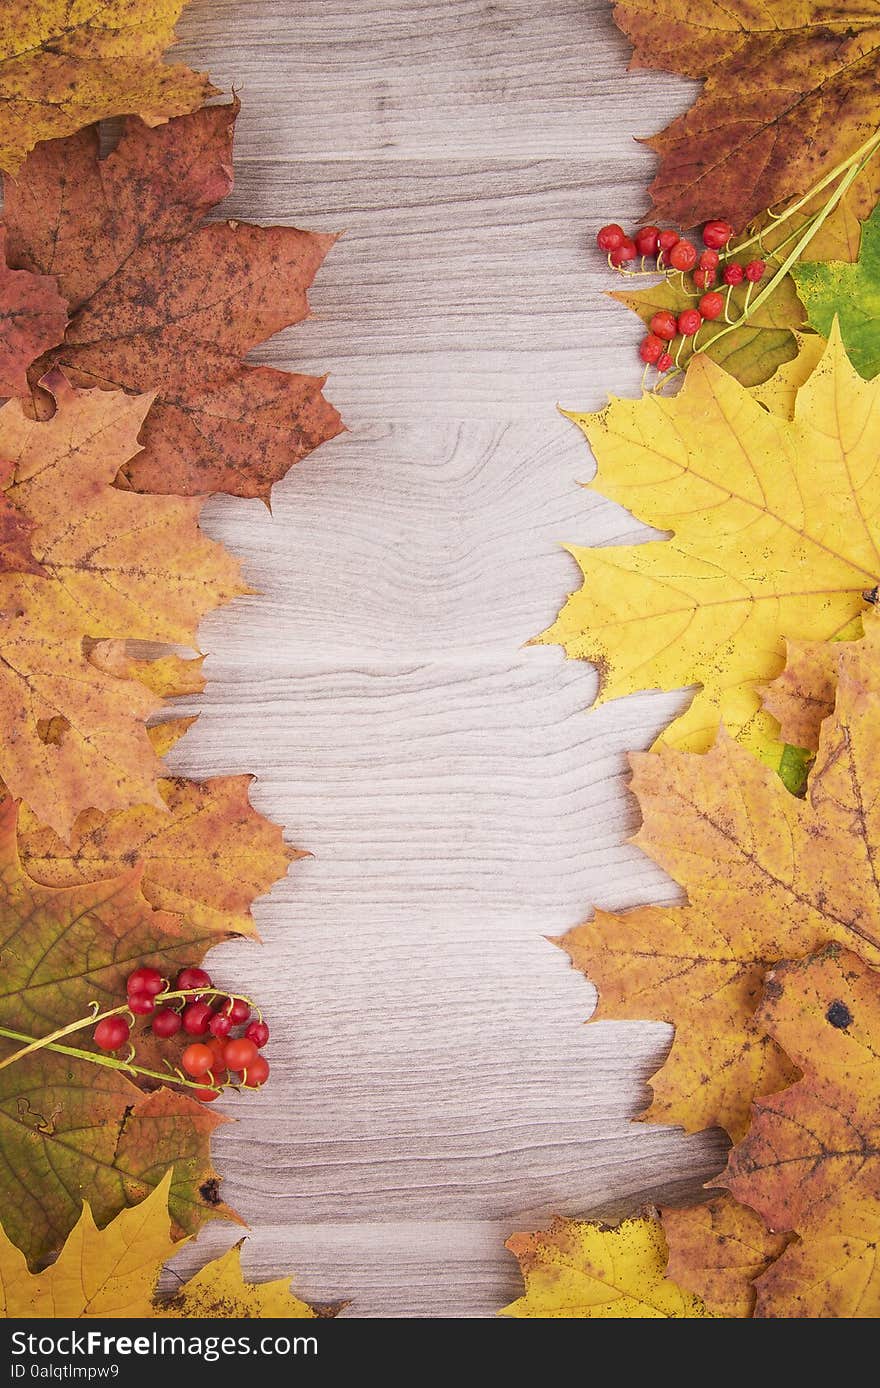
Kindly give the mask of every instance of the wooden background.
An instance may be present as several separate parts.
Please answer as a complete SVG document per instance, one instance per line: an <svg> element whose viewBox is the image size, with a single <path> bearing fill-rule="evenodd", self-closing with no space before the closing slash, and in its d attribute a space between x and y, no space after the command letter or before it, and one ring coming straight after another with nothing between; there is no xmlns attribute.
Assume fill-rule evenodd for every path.
<svg viewBox="0 0 880 1388"><path fill-rule="evenodd" d="M633 222L642 212L654 158L632 140L656 129L690 99L689 85L659 74L626 74L627 49L601 0L196 0L182 22L180 55L243 98L236 151L237 189L224 211L245 219L345 230L312 292L313 319L275 338L258 359L332 376L327 390L351 428L275 488L273 516L258 503L212 501L207 528L238 552L261 596L241 601L202 628L211 682L199 724L176 754L176 768L191 774L256 771L253 800L313 854L257 909L263 949L237 943L213 954L214 966L265 1002L273 1028L273 1082L215 1142L227 1196L252 1226L244 1264L258 1278L294 1271L297 1290L319 1302L348 1297L354 1316L488 1316L517 1293L520 1280L503 1238L558 1213L619 1215L649 1198L685 1198L720 1165L720 1140L630 1124L669 1038L663 1025L585 1025L595 994L546 938L580 921L592 907L675 899L675 887L626 840L636 821L625 778L625 751L647 746L682 698L649 694L591 712L593 669L524 643L550 622L577 575L559 540L612 544L648 534L619 509L576 487L593 469L585 441L554 405L600 406L608 392L638 389L637 324L600 294L612 281L591 240L603 220ZM178 1260L186 1270L236 1236L217 1224Z"/></svg>

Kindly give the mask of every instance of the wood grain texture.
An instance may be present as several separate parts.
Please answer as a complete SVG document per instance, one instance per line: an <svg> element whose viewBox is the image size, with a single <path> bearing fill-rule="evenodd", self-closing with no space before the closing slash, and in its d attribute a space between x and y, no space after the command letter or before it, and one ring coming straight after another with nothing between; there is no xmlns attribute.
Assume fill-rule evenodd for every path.
<svg viewBox="0 0 880 1388"><path fill-rule="evenodd" d="M227 1195L252 1226L244 1264L261 1277L295 1269L297 1290L319 1302L348 1298L350 1316L489 1316L518 1290L504 1236L556 1213L619 1215L649 1198L684 1198L721 1165L720 1141L631 1124L668 1039L662 1025L584 1025L594 994L547 939L584 918L590 908L675 899L675 887L626 841L636 822L625 779L625 751L646 746L683 697L646 695L590 712L595 672L526 641L550 622L576 575L558 541L606 544L648 535L620 510L575 485L593 470L585 444L554 404L600 405L608 389L634 391L636 323L600 295L610 279L588 241L602 220L638 216L653 161L630 137L654 129L687 102L686 85L655 75L625 75L626 51L604 0L444 0L193 0L179 54L243 96L231 215L345 231L313 291L314 318L270 342L260 358L296 369L324 371L351 431L300 465L274 493L272 516L259 503L212 501L206 525L240 554L259 593L204 623L210 682L199 723L175 752L175 768L193 774L255 770L254 801L312 853L257 910L263 948L232 944L212 954L213 968L265 1000L271 1021L274 1082L216 1142ZM185 1270L236 1235L215 1226L177 1260Z"/></svg>

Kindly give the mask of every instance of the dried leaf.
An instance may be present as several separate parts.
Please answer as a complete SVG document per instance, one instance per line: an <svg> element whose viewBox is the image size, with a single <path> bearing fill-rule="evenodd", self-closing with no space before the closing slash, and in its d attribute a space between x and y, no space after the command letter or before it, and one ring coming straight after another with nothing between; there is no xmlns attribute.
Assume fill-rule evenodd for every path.
<svg viewBox="0 0 880 1388"><path fill-rule="evenodd" d="M245 1281L240 1268L240 1242L217 1259L209 1263L180 1288L170 1301L162 1302L153 1315L180 1318L257 1318L314 1319L319 1313L290 1293L290 1281L287 1277L261 1284L252 1284ZM332 1309L325 1314L335 1315L336 1311Z"/></svg>
<svg viewBox="0 0 880 1388"><path fill-rule="evenodd" d="M501 1314L517 1318L708 1318L712 1314L697 1297L684 1291L666 1276L667 1249L662 1227L655 1217L629 1219L614 1227L557 1218L549 1230L536 1234L517 1233L508 1239L505 1246L517 1257L525 1284L525 1295L502 1310Z"/></svg>
<svg viewBox="0 0 880 1388"><path fill-rule="evenodd" d="M880 464L873 438L880 424L880 383L865 383L851 367L835 330L818 367L798 392L793 421L768 413L738 382L701 356L693 359L682 392L674 398L613 399L601 414L572 416L585 432L599 461L594 487L672 538L625 547L569 548L584 574L584 587L569 599L555 624L537 640L562 644L569 656L596 662L601 675L600 701L650 687L672 689L695 683L701 686L689 708L661 737L662 743L698 751L710 746L719 722L778 766L780 752L775 725L761 709L759 687L782 670L785 637L814 641L845 632L864 609L863 593L875 584L880 566L880 512L876 504Z"/></svg>
<svg viewBox="0 0 880 1388"><path fill-rule="evenodd" d="M724 1195L697 1206L662 1210L662 1223L669 1249L668 1275L681 1286L698 1295L715 1315L726 1318L750 1318L754 1313L755 1295L753 1283L780 1255L791 1240L785 1235L771 1233L757 1214Z"/></svg>
<svg viewBox="0 0 880 1388"><path fill-rule="evenodd" d="M833 944L814 957L778 966L769 980L759 1019L804 1076L787 1090L759 1100L749 1135L731 1154L727 1168L715 1184L727 1186L739 1200L755 1209L772 1229L796 1232L800 1237L757 1281L757 1317L874 1318L880 1314L880 1263L876 1254L880 1213L880 976L856 955ZM845 855L836 862L840 873L848 870Z"/></svg>
<svg viewBox="0 0 880 1388"><path fill-rule="evenodd" d="M645 821L635 840L688 893L685 907L644 907L618 914L597 912L595 920L570 932L562 942L574 961L600 987L599 1017L659 1019L676 1026L671 1054L653 1081L654 1100L646 1116L693 1130L719 1125L739 1139L748 1127L751 1099L779 1089L794 1077L790 1063L755 1016L767 970L781 960L810 954L830 940L857 949L868 961L880 965L880 911L875 880L880 827L880 651L839 642L837 697L833 715L823 722L819 748L803 801L789 794L775 774L724 733L703 757L670 750L632 756L633 786Z"/></svg>
<svg viewBox="0 0 880 1388"><path fill-rule="evenodd" d="M738 229L765 209L807 191L873 135L877 125L877 71L880 17L860 0L840 0L832 8L821 0L788 0L768 6L755 0L706 0L697 8L683 0L619 0L614 9L614 19L633 44L632 67L668 70L704 82L692 108L647 142L661 156L660 170L650 188L656 215L686 227L716 217L727 217Z"/></svg>
<svg viewBox="0 0 880 1388"><path fill-rule="evenodd" d="M174 27L187 0L75 0L28 0L28 4L6 3L0 16L0 59L4 68L0 109L0 168L13 173L36 142L70 134L87 124L114 115L137 113L150 125L198 108L214 91L205 74L197 74L182 65L168 66L161 61L163 52L174 40Z"/></svg>
<svg viewBox="0 0 880 1388"><path fill-rule="evenodd" d="M5 496L34 527L30 547L46 575L0 574L0 609L5 614L4 661L0 676L0 775L13 795L22 797L38 818L66 838L79 812L91 806L106 812L140 803L164 805L155 784L161 768L143 725L162 703L139 682L105 675L83 650L83 642L122 637L194 645L200 616L245 591L236 562L198 530L199 501L177 498L136 496L111 486L119 467L138 450L137 434L150 400L100 391L74 392L58 372L48 382L58 403L55 415L45 423L27 418L19 402L9 402L0 412L0 453L15 462L15 479Z"/></svg>
<svg viewBox="0 0 880 1388"><path fill-rule="evenodd" d="M211 1133L220 1121L196 1101L162 1088L147 1096L122 1072L44 1048L0 1070L0 1203L8 1235L33 1261L56 1249L79 1217L81 1192L87 1191L96 1220L102 1226L124 1206L144 1197L169 1167L174 1167L171 1206L176 1226L190 1233L207 1218L229 1211L200 1192L214 1178L208 1152ZM27 1037L43 1037L87 1014L92 1000L111 1008L124 1000L126 974L143 961L166 973L199 960L218 936L150 907L139 889L139 868L101 883L58 889L39 885L22 870L17 851L15 809L8 797L0 803L0 946L4 967L0 985L0 1026ZM67 1038L79 1049L95 1050L88 1027ZM138 1037L138 1063L150 1064L149 1034ZM10 1056L21 1043L0 1038L0 1058Z"/></svg>
<svg viewBox="0 0 880 1388"><path fill-rule="evenodd" d="M204 109L154 130L130 120L114 153L100 162L95 130L42 145L32 154L6 195L9 264L56 277L72 316L62 344L40 358L30 370L33 385L50 364L61 365L74 384L157 393L141 436L144 451L126 466L123 474L134 490L194 495L218 491L268 499L272 484L315 447L341 431L338 413L322 398L323 379L243 364L244 354L282 328L300 321L308 314L307 290L335 238L289 227L257 227L233 221L204 223L204 216L232 187L232 134L239 103Z"/></svg>
<svg viewBox="0 0 880 1388"><path fill-rule="evenodd" d="M799 296L805 307L809 324L826 338L836 317L839 322L841 334L851 361L863 377L869 379L880 373L880 209L876 209L863 228L859 259L855 265L839 261L796 264L792 270Z"/></svg>
<svg viewBox="0 0 880 1388"><path fill-rule="evenodd" d="M67 323L67 309L53 277L24 270L9 270L5 260L6 231L0 226L0 397L26 394L28 390L28 368L35 358L62 339Z"/></svg>

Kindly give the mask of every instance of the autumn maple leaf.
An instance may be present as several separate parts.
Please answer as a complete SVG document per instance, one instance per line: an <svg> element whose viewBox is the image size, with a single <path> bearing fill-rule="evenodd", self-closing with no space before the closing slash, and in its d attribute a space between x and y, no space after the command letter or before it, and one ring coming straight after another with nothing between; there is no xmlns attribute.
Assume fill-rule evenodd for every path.
<svg viewBox="0 0 880 1388"><path fill-rule="evenodd" d="M739 1204L728 1195L721 1195L694 1207L662 1209L662 1224L669 1251L667 1269L669 1277L682 1287L698 1295L712 1312L724 1318L751 1318L754 1312L756 1296L753 1284L776 1260L790 1242L790 1235L770 1232L755 1212Z"/></svg>
<svg viewBox="0 0 880 1388"><path fill-rule="evenodd" d="M121 1211L104 1229L99 1229L87 1202L53 1265L38 1273L31 1273L22 1254L0 1227L0 1315L6 1318L70 1319L91 1317L112 1318L313 1318L319 1313L290 1293L288 1278L262 1284L245 1283L240 1266L240 1243L206 1265L166 1299L157 1290L164 1262L179 1252L186 1240L174 1239L167 1209L173 1174L169 1171L141 1202Z"/></svg>
<svg viewBox="0 0 880 1388"><path fill-rule="evenodd" d="M757 1317L874 1318L880 1314L880 1263L877 1256L880 1199L880 975L856 955L833 944L817 956L780 965L772 974L757 1019L791 1058L804 1077L784 1091L758 1100L749 1134L733 1152L717 1184L728 1187L737 1199L758 1212L772 1229L795 1232L799 1237L757 1280Z"/></svg>
<svg viewBox="0 0 880 1388"><path fill-rule="evenodd" d="M239 103L207 108L154 129L130 120L114 153L100 161L96 129L37 147L5 194L9 265L56 278L72 317L62 343L35 361L29 376L34 385L51 364L61 365L75 385L157 392L141 434L142 452L123 469L126 482L137 491L198 495L218 491L267 499L273 483L312 449L341 431L339 416L322 395L323 379L244 364L243 355L280 329L303 319L308 313L307 290L335 237L286 227L258 227L230 220L206 224L203 217L232 187L232 136Z"/></svg>
<svg viewBox="0 0 880 1388"><path fill-rule="evenodd" d="M176 1226L188 1232L226 1207L208 1201L199 1189L213 1177L208 1154L209 1137L220 1120L192 1099L164 1088L146 1096L123 1072L50 1049L40 1049L8 1065L1 1065L30 1038L42 1038L88 1014L93 1001L112 1009L125 999L125 980L132 968L145 962L168 974L199 960L218 935L169 913L153 910L140 891L140 867L99 883L63 888L40 886L22 868L16 848L16 809L8 797L0 802L0 950L4 965L0 987L0 1025L7 1035L0 1042L0 1207L9 1237L34 1261L58 1246L80 1215L78 1192L88 1188L93 1211L100 1225L152 1188L167 1167L175 1167L171 1201ZM89 1031L79 1031L66 1039L70 1044L90 1050ZM148 1033L138 1042L138 1064L150 1057Z"/></svg>
<svg viewBox="0 0 880 1388"><path fill-rule="evenodd" d="M79 0L72 6L69 0L3 0L0 19L0 168L13 173L37 142L71 134L87 124L110 116L135 113L151 125L197 108L215 91L205 74L197 74L182 65L168 66L161 61L163 51L174 41L174 27L187 0Z"/></svg>
<svg viewBox="0 0 880 1388"><path fill-rule="evenodd" d="M701 686L688 710L661 735L664 743L698 751L709 747L719 723L778 763L780 750L774 725L761 710L760 687L781 672L785 638L822 641L847 630L864 609L863 595L880 577L880 513L875 503L880 466L875 440L880 424L880 381L864 382L848 362L836 327L820 363L797 392L793 419L765 409L737 381L700 355L692 361L682 393L671 399L650 395L637 400L613 399L600 414L572 416L586 433L599 463L593 488L628 507L640 519L672 537L628 547L570 548L584 575L583 589L571 596L553 626L537 640L562 644L569 656L595 661L600 670L602 701L641 689Z"/></svg>
<svg viewBox="0 0 880 1388"><path fill-rule="evenodd" d="M676 1027L670 1056L653 1080L654 1101L646 1116L694 1130L720 1125L739 1138L746 1131L752 1098L777 1090L794 1077L790 1063L755 1015L766 973L779 961L808 955L831 940L859 951L868 962L880 965L880 898L877 891L876 862L880 828L880 647L842 641L837 648L837 691L834 713L823 722L819 747L803 801L788 792L776 774L722 732L709 753L699 756L669 750L632 756L634 788L644 819L635 841L686 889L685 907L645 907L618 914L597 912L595 920L570 932L562 942L573 960L600 988L599 1017L664 1019Z"/></svg>
<svg viewBox="0 0 880 1388"><path fill-rule="evenodd" d="M525 1283L525 1295L506 1307L500 1314L516 1318L707 1318L713 1315L697 1296L682 1290L666 1275L667 1247L660 1220L650 1216L626 1220L614 1227L583 1221L557 1219L548 1231L510 1236L505 1245L518 1259Z"/></svg>
<svg viewBox="0 0 880 1388"><path fill-rule="evenodd" d="M691 109L648 142L661 158L660 171L651 186L655 215L685 226L722 216L739 229L760 212L792 196L805 193L875 134L877 125L877 69L880 44L880 15L859 0L843 0L831 7L819 0L769 5L747 0L707 0L696 7L683 0L618 0L613 18L633 44L632 67L664 69L704 83Z"/></svg>
<svg viewBox="0 0 880 1388"><path fill-rule="evenodd" d="M199 501L184 498L135 496L111 485L121 466L138 452L137 434L151 399L101 391L77 392L57 373L47 381L56 398L56 413L46 423L28 419L20 403L12 400L0 412L0 455L15 464L14 478L4 496L31 527L30 547L41 572L0 573L0 608L4 613L3 660L0 670L0 777L14 796L23 798L39 819L66 837L81 810L91 807L106 811L141 803L164 806L155 784L162 768L147 736L145 721L162 703L139 682L109 675L90 660L83 642L122 637L194 645L200 616L244 591L237 563L198 530Z"/></svg>

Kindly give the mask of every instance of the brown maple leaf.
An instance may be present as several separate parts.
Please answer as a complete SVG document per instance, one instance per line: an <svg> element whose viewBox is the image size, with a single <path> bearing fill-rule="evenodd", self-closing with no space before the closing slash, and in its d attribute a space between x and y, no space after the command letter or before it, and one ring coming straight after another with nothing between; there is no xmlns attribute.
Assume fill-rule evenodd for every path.
<svg viewBox="0 0 880 1388"><path fill-rule="evenodd" d="M0 1068L0 1199L7 1233L34 1260L57 1248L78 1217L82 1191L86 1191L99 1225L149 1192L170 1165L175 1167L171 1206L177 1227L190 1233L205 1219L228 1211L201 1195L200 1186L214 1178L208 1152L210 1135L220 1121L194 1100L163 1088L147 1096L123 1072L44 1048ZM135 867L110 880L58 889L38 884L22 869L17 851L15 807L8 797L0 802L0 1028L0 1062L21 1049L22 1040L44 1037L88 1014L94 999L104 1008L117 1007L125 998L125 979L133 967L147 962L168 976L179 967L199 961L218 935L169 913L152 910L140 889L141 868ZM138 1064L159 1060L147 1031L137 1036ZM65 1037L66 1044L94 1051L90 1027Z"/></svg>
<svg viewBox="0 0 880 1388"><path fill-rule="evenodd" d="M661 157L660 171L651 186L655 215L685 226L724 216L738 229L759 213L789 197L803 194L877 132L877 67L880 44L880 14L857 0L842 0L832 8L821 0L789 0L769 6L752 0L708 0L696 7L685 0L619 0L613 18L633 44L632 67L662 69L704 82L692 108L647 142Z"/></svg>
<svg viewBox="0 0 880 1388"><path fill-rule="evenodd" d="M10 270L6 264L5 255L6 235L5 228L0 227L0 397L26 394L28 390L28 368L34 359L62 339L67 323L67 307L59 292L56 281L50 276L33 273L27 270Z"/></svg>
<svg viewBox="0 0 880 1388"><path fill-rule="evenodd" d="M127 484L138 491L197 495L220 491L267 500L273 483L315 447L341 431L340 417L321 394L324 379L244 364L243 355L280 329L302 320L308 313L307 290L335 237L286 227L258 227L234 221L204 223L205 214L232 189L232 136L239 103L207 108L152 130L136 119L128 122L115 152L100 161L96 129L37 147L5 194L9 265L55 277L72 316L63 341L32 364L30 378L33 385L51 364L59 364L75 385L157 392L140 438L144 451L123 470Z"/></svg>
<svg viewBox="0 0 880 1388"><path fill-rule="evenodd" d="M200 616L244 591L237 563L198 529L200 502L185 498L136 496L111 485L120 467L138 451L137 435L150 400L102 391L77 392L57 373L47 381L57 401L56 413L46 423L29 419L17 400L0 409L0 457L15 465L14 479L4 495L31 527L30 545L42 573L0 573L0 611L4 617L3 660L0 664L0 776L13 795L23 798L39 819L66 838L79 812L91 806L106 811L141 803L164 806L155 784L162 768L148 738L144 721L161 706L161 699L138 681L113 677L90 660L84 643L118 637L194 645Z"/></svg>
<svg viewBox="0 0 880 1388"><path fill-rule="evenodd" d="M187 0L75 0L29 0L26 5L7 0L0 13L0 168L14 174L28 150L39 141L67 135L96 120L135 112L152 125L200 106L214 91L205 73L195 73L180 64L165 66L161 53L174 41L174 27Z"/></svg>
<svg viewBox="0 0 880 1388"><path fill-rule="evenodd" d="M570 932L562 942L574 961L600 987L600 1017L662 1019L676 1026L670 1057L653 1080L654 1100L647 1117L697 1130L719 1124L737 1138L746 1130L752 1098L778 1089L793 1077L792 1065L754 1016L767 970L783 959L808 955L831 940L858 949L870 963L880 964L880 902L875 875L880 829L880 660L859 643L839 643L837 694L834 714L823 722L819 748L803 801L788 793L776 773L723 733L705 756L668 750L632 756L634 789L644 817L636 842L686 889L688 901L683 907L646 907L619 914L597 912L595 920Z"/></svg>
<svg viewBox="0 0 880 1388"><path fill-rule="evenodd" d="M770 977L758 1019L795 1063L804 1077L784 1091L757 1101L752 1126L744 1141L732 1151L726 1171L714 1183L728 1187L738 1199L758 1212L772 1229L796 1232L799 1237L757 1281L757 1317L877 1318L880 1307L880 975L856 955L833 944L817 956L780 965Z"/></svg>
<svg viewBox="0 0 880 1388"><path fill-rule="evenodd" d="M697 1206L662 1209L662 1224L669 1251L668 1275L682 1287L698 1295L715 1314L727 1318L751 1318L755 1306L754 1281L778 1258L790 1241L790 1236L770 1232L755 1212L739 1204L728 1195L721 1195Z"/></svg>

